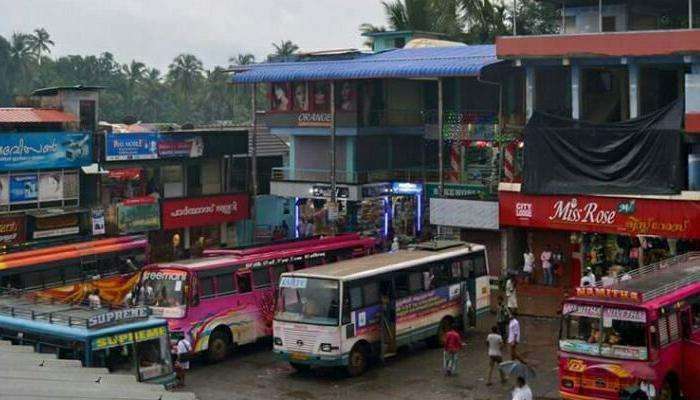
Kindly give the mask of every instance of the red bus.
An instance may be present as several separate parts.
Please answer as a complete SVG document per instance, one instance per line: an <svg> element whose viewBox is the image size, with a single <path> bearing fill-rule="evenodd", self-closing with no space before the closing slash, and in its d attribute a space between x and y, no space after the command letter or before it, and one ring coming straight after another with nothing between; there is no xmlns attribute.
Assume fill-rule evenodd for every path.
<svg viewBox="0 0 700 400"><path fill-rule="evenodd" d="M700 399L700 387L696 381L700 374L700 253L689 253L644 267L622 276L609 286L578 287L575 295L563 303L561 334L559 345L559 365L560 391L562 398L576 400L611 399Z"/></svg>
<svg viewBox="0 0 700 400"><path fill-rule="evenodd" d="M344 235L333 238L319 238L244 250L240 253L227 253L241 250L216 250L217 257L210 252L208 257L156 264L144 267L138 299L150 307L154 315L168 319L170 332L175 340L187 333L191 335L194 352L207 352L210 361L219 361L226 357L234 345L246 344L271 335L274 300L278 278L282 273L369 254L375 250L376 240L355 235Z"/></svg>
<svg viewBox="0 0 700 400"><path fill-rule="evenodd" d="M120 303L138 280L134 273L147 263L148 242L144 236L137 235L80 242L38 249L0 255L0 288L5 289L20 290L42 298L71 302L79 302L94 288L100 289L101 298L109 303Z"/></svg>

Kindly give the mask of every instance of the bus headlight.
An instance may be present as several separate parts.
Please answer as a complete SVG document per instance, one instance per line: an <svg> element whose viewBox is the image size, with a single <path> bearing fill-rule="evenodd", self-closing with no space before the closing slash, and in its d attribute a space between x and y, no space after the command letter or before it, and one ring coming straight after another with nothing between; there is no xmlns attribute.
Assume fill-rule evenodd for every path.
<svg viewBox="0 0 700 400"><path fill-rule="evenodd" d="M328 343L322 343L320 346L320 350L323 352L331 352L333 349L332 345Z"/></svg>
<svg viewBox="0 0 700 400"><path fill-rule="evenodd" d="M568 379L562 379L561 382L562 387L568 389L573 389L574 387L574 383L572 380Z"/></svg>
<svg viewBox="0 0 700 400"><path fill-rule="evenodd" d="M281 346L283 345L282 339L279 337L274 337L273 341L274 345Z"/></svg>

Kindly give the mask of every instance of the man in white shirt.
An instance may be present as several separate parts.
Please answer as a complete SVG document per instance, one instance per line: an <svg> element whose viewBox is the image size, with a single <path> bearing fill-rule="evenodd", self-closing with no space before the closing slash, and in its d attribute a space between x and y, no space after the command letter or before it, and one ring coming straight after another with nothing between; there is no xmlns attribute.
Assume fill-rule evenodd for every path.
<svg viewBox="0 0 700 400"><path fill-rule="evenodd" d="M189 368L189 360L185 358L193 351L192 346L189 334L187 334L177 342L177 347L176 351L177 357L175 365L176 367L176 373L178 381L178 386L185 386L185 376L186 372Z"/></svg>
<svg viewBox="0 0 700 400"><path fill-rule="evenodd" d="M596 278L592 271L590 267L589 266L586 270L586 274L581 278L580 282L580 286L582 287L595 286L596 282Z"/></svg>
<svg viewBox="0 0 700 400"><path fill-rule="evenodd" d="M531 390L525 381L524 377L518 377L516 382L516 386L513 392L512 396L512 400L533 400L533 395Z"/></svg>
<svg viewBox="0 0 700 400"><path fill-rule="evenodd" d="M101 299L99 295L99 289L94 289L94 291L88 296L88 300L89 306L92 309L97 309L101 308Z"/></svg>
<svg viewBox="0 0 700 400"><path fill-rule="evenodd" d="M509 325L508 340L509 348L510 346L511 358L513 360L517 360L525 364L527 364L522 357L518 354L517 350L517 346L521 340L521 334L519 321L517 320L515 311L514 313L513 311Z"/></svg>
<svg viewBox="0 0 700 400"><path fill-rule="evenodd" d="M542 265L544 276L544 284L551 287L554 283L554 278L552 268L552 253L548 244L542 253L540 257Z"/></svg>
<svg viewBox="0 0 700 400"><path fill-rule="evenodd" d="M498 326L493 326L486 340L488 349L488 353L490 360L490 366L486 386L492 386L492 375L494 367L498 368L498 365L503 361L502 356L503 338L498 332ZM499 369L500 377L502 383L506 381L503 371Z"/></svg>
<svg viewBox="0 0 700 400"><path fill-rule="evenodd" d="M535 258L534 253L533 255L532 250L528 249L523 255L523 262L524 260L523 268L523 272L526 276L528 283L532 283L532 276L534 268Z"/></svg>

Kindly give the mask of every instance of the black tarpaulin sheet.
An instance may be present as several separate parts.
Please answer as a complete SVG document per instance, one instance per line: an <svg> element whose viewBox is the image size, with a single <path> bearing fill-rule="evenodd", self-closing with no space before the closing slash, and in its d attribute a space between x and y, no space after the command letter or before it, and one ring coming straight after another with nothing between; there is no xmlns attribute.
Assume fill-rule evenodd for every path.
<svg viewBox="0 0 700 400"><path fill-rule="evenodd" d="M679 194L683 184L681 150L681 123L683 115L682 102L676 102L649 115L620 123L594 124L537 112L533 113L525 128L524 169L522 192L530 194Z"/></svg>

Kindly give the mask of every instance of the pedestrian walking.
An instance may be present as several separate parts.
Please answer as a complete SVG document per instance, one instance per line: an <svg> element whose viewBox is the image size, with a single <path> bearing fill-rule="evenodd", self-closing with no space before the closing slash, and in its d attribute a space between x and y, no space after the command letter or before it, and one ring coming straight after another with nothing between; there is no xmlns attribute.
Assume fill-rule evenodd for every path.
<svg viewBox="0 0 700 400"><path fill-rule="evenodd" d="M549 245L546 245L540 256L543 271L544 285L551 286L553 285L554 281L552 266L552 253Z"/></svg>
<svg viewBox="0 0 700 400"><path fill-rule="evenodd" d="M504 341L507 339L507 335L508 331L507 327L510 320L510 312L502 296L499 296L498 302L497 315L497 323L498 331Z"/></svg>
<svg viewBox="0 0 700 400"><path fill-rule="evenodd" d="M517 295L516 283L512 277L508 277L505 288L507 306L511 312L511 313L517 310L518 306Z"/></svg>
<svg viewBox="0 0 700 400"><path fill-rule="evenodd" d="M523 377L518 377L516 381L516 386L513 391L512 396L512 400L533 400L533 396L532 392L530 388Z"/></svg>
<svg viewBox="0 0 700 400"><path fill-rule="evenodd" d="M185 387L185 377L186 373L190 366L189 357L192 352L192 346L189 334L187 334L177 342L176 356L177 356L175 364L176 373L176 377L178 382L178 387Z"/></svg>
<svg viewBox="0 0 700 400"><path fill-rule="evenodd" d="M532 279L534 267L535 260L535 256L529 247L523 255L523 272L525 280L529 283L533 283Z"/></svg>
<svg viewBox="0 0 700 400"><path fill-rule="evenodd" d="M446 335L445 333L443 359L443 369L446 376L451 376L457 373L458 354L462 347L462 341L461 336L451 322Z"/></svg>
<svg viewBox="0 0 700 400"><path fill-rule="evenodd" d="M521 333L520 324L516 317L516 312L511 313L511 317L508 328L508 343L510 350L511 360L516 360L522 362L523 364L527 364L525 360L519 355L518 350L518 346L521 341Z"/></svg>
<svg viewBox="0 0 700 400"><path fill-rule="evenodd" d="M492 376L494 368L498 369L500 375L501 383L507 382L504 372L498 368L499 364L503 361L502 353L502 349L504 342L502 336L499 334L497 326L493 326L490 334L486 337L486 342L488 350L488 355L490 359L490 363L488 377L486 385L491 387L492 383Z"/></svg>

